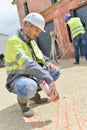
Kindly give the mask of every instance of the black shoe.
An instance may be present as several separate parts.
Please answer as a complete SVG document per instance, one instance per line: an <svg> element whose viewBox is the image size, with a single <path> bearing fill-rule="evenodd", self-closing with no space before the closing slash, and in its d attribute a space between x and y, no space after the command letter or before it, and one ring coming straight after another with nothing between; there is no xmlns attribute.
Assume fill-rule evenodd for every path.
<svg viewBox="0 0 87 130"><path fill-rule="evenodd" d="M39 93L37 93L34 95L36 96L30 99L31 100L35 101L35 103L40 104L42 104L48 102L48 98L41 98Z"/></svg>
<svg viewBox="0 0 87 130"><path fill-rule="evenodd" d="M74 64L79 64L79 62L75 62Z"/></svg>

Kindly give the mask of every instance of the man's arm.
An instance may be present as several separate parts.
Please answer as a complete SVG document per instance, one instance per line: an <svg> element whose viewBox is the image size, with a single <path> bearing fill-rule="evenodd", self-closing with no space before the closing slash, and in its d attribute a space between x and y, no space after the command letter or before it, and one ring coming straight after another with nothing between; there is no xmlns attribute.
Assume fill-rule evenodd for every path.
<svg viewBox="0 0 87 130"><path fill-rule="evenodd" d="M68 35L70 42L72 42L72 38L70 28L67 23L67 29Z"/></svg>
<svg viewBox="0 0 87 130"><path fill-rule="evenodd" d="M81 20L83 27L85 27L85 23Z"/></svg>

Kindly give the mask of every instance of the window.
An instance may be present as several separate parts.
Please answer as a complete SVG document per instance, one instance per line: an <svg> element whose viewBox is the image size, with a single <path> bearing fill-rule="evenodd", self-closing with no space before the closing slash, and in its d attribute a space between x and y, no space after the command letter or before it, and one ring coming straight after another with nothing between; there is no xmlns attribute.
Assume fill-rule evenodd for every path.
<svg viewBox="0 0 87 130"><path fill-rule="evenodd" d="M27 15L29 13L28 6L27 2L24 3L24 7L25 15Z"/></svg>

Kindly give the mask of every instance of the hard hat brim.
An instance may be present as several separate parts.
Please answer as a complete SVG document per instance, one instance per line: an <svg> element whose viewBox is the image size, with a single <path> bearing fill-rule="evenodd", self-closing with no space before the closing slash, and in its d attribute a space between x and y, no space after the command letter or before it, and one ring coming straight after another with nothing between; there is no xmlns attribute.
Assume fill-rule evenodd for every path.
<svg viewBox="0 0 87 130"><path fill-rule="evenodd" d="M42 31L43 32L47 32L45 30L40 28Z"/></svg>

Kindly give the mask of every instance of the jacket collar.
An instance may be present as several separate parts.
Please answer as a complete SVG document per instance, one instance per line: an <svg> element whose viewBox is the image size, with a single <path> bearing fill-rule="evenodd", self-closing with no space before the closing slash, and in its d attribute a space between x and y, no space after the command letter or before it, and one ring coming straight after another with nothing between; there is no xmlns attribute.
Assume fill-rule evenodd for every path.
<svg viewBox="0 0 87 130"><path fill-rule="evenodd" d="M18 37L29 45L30 41L29 37L28 37L24 34L22 29L18 29L17 32Z"/></svg>

